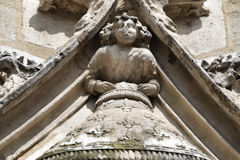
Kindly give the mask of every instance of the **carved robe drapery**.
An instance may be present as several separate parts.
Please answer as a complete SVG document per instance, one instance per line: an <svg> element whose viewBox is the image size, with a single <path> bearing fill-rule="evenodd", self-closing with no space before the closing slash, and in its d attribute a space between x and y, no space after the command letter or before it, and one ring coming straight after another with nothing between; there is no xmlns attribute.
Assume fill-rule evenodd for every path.
<svg viewBox="0 0 240 160"><path fill-rule="evenodd" d="M98 79L111 82L116 84L117 88L134 89L136 90L137 88L136 84L150 82L154 83L160 87L156 79L157 75L157 70L156 61L152 54L148 49L144 48L124 48L120 48L115 45L111 46L101 47L95 54L90 62L88 66L89 74L88 81L93 81L96 79ZM94 83L89 82L87 89L90 93L94 93L92 88ZM117 85L117 84L121 82L128 82L128 84L122 85Z"/></svg>

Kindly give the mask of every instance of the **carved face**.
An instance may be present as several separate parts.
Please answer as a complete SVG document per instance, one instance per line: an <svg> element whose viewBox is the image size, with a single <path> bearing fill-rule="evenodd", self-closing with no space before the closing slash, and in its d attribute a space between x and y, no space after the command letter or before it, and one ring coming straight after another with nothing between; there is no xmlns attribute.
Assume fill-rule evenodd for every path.
<svg viewBox="0 0 240 160"><path fill-rule="evenodd" d="M118 21L115 25L115 37L117 41L119 44L128 45L133 44L135 41L137 36L137 32L135 23L130 19L126 20L128 21L121 21L123 20Z"/></svg>

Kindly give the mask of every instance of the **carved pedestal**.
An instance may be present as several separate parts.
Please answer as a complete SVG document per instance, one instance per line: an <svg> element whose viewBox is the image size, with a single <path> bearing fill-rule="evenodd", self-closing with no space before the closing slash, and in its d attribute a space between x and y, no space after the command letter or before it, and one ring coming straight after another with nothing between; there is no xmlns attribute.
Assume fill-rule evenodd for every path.
<svg viewBox="0 0 240 160"><path fill-rule="evenodd" d="M152 112L152 104L146 96L139 92L131 90L122 90L116 89L102 95L95 104L96 106L96 112L87 119L81 126L81 127L70 133L62 142L55 146L52 150L41 157L40 159L59 159L63 158L68 159L120 159L124 157L124 159L154 159L153 157L160 159L168 158L170 157L175 160L180 159L204 159L204 160L208 159L201 151L187 141L187 139L181 135L178 131L173 129L168 126Z"/></svg>

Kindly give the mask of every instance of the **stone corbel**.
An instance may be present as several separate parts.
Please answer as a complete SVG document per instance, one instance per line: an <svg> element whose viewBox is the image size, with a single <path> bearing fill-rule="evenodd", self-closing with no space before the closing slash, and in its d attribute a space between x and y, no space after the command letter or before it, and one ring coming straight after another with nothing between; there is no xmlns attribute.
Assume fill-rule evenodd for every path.
<svg viewBox="0 0 240 160"><path fill-rule="evenodd" d="M195 17L208 16L210 11L208 9L204 8L203 3L207 0L169 0L168 4L164 6L164 10L168 16L172 18L173 19L184 17Z"/></svg>
<svg viewBox="0 0 240 160"><path fill-rule="evenodd" d="M61 0L63 1L57 0L40 0L39 8L37 8L41 11L46 12L52 10L57 10L71 13L77 16L82 16L80 20L74 25L74 30L77 31L81 30L82 29L89 24L94 17L99 13L100 13L101 7L103 6L104 2L104 0Z"/></svg>

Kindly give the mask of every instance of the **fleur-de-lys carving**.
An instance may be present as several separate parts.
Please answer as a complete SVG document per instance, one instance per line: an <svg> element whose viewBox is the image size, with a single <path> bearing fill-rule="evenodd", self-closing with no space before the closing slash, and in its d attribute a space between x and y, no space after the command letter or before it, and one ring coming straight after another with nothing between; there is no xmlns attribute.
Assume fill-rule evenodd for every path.
<svg viewBox="0 0 240 160"><path fill-rule="evenodd" d="M132 112L132 107L128 106L123 106L125 107L121 107L121 110L124 112Z"/></svg>
<svg viewBox="0 0 240 160"><path fill-rule="evenodd" d="M141 138L139 138L133 135L130 131L131 127L132 128L134 127L132 126L139 125L141 124L134 121L127 118L126 117L123 121L119 122L116 123L123 126L127 129L126 133L123 137L119 137L118 140L121 141L128 141L132 140L137 141L141 141Z"/></svg>
<svg viewBox="0 0 240 160"><path fill-rule="evenodd" d="M141 141L141 138L134 136L128 131L125 135L126 136L120 137L117 139L120 141L137 141L137 142Z"/></svg>
<svg viewBox="0 0 240 160"><path fill-rule="evenodd" d="M70 138L78 136L82 130L83 131L85 128L86 130L86 126L80 126L82 127L78 127L74 129L74 130L70 132L66 135L66 139L70 139Z"/></svg>
<svg viewBox="0 0 240 160"><path fill-rule="evenodd" d="M122 111L125 112L131 112L132 111L132 107L128 105L127 106L128 100L126 97L123 102L123 104L121 108Z"/></svg>
<svg viewBox="0 0 240 160"><path fill-rule="evenodd" d="M98 112L96 115L92 116L87 119L88 121L92 121L97 122L95 121L99 122L103 121L106 117L109 117L101 112Z"/></svg>
<svg viewBox="0 0 240 160"><path fill-rule="evenodd" d="M145 114L144 117L152 121L154 121L160 123L164 123L166 122L162 121L161 120L154 117L153 116L152 114Z"/></svg>
<svg viewBox="0 0 240 160"><path fill-rule="evenodd" d="M118 124L123 126L128 129L129 129L136 125L140 125L141 124L134 121L129 119L130 118L125 118L124 120L120 122L115 122Z"/></svg>
<svg viewBox="0 0 240 160"><path fill-rule="evenodd" d="M106 109L105 108L105 107L110 105L114 100L110 100L108 101L103 103L99 106L97 108L98 111ZM119 107L121 107L120 105ZM117 108L117 107L116 106L116 108Z"/></svg>
<svg viewBox="0 0 240 160"><path fill-rule="evenodd" d="M90 134L96 137L100 137L103 136L108 133L112 131L107 127L105 126L99 126L101 125L97 126L94 128L92 128L86 131L87 134Z"/></svg>
<svg viewBox="0 0 240 160"><path fill-rule="evenodd" d="M159 140L164 140L162 139L170 138L170 136L165 134L166 133L161 132L161 129L159 128L154 128L152 133L154 137L155 137Z"/></svg>

